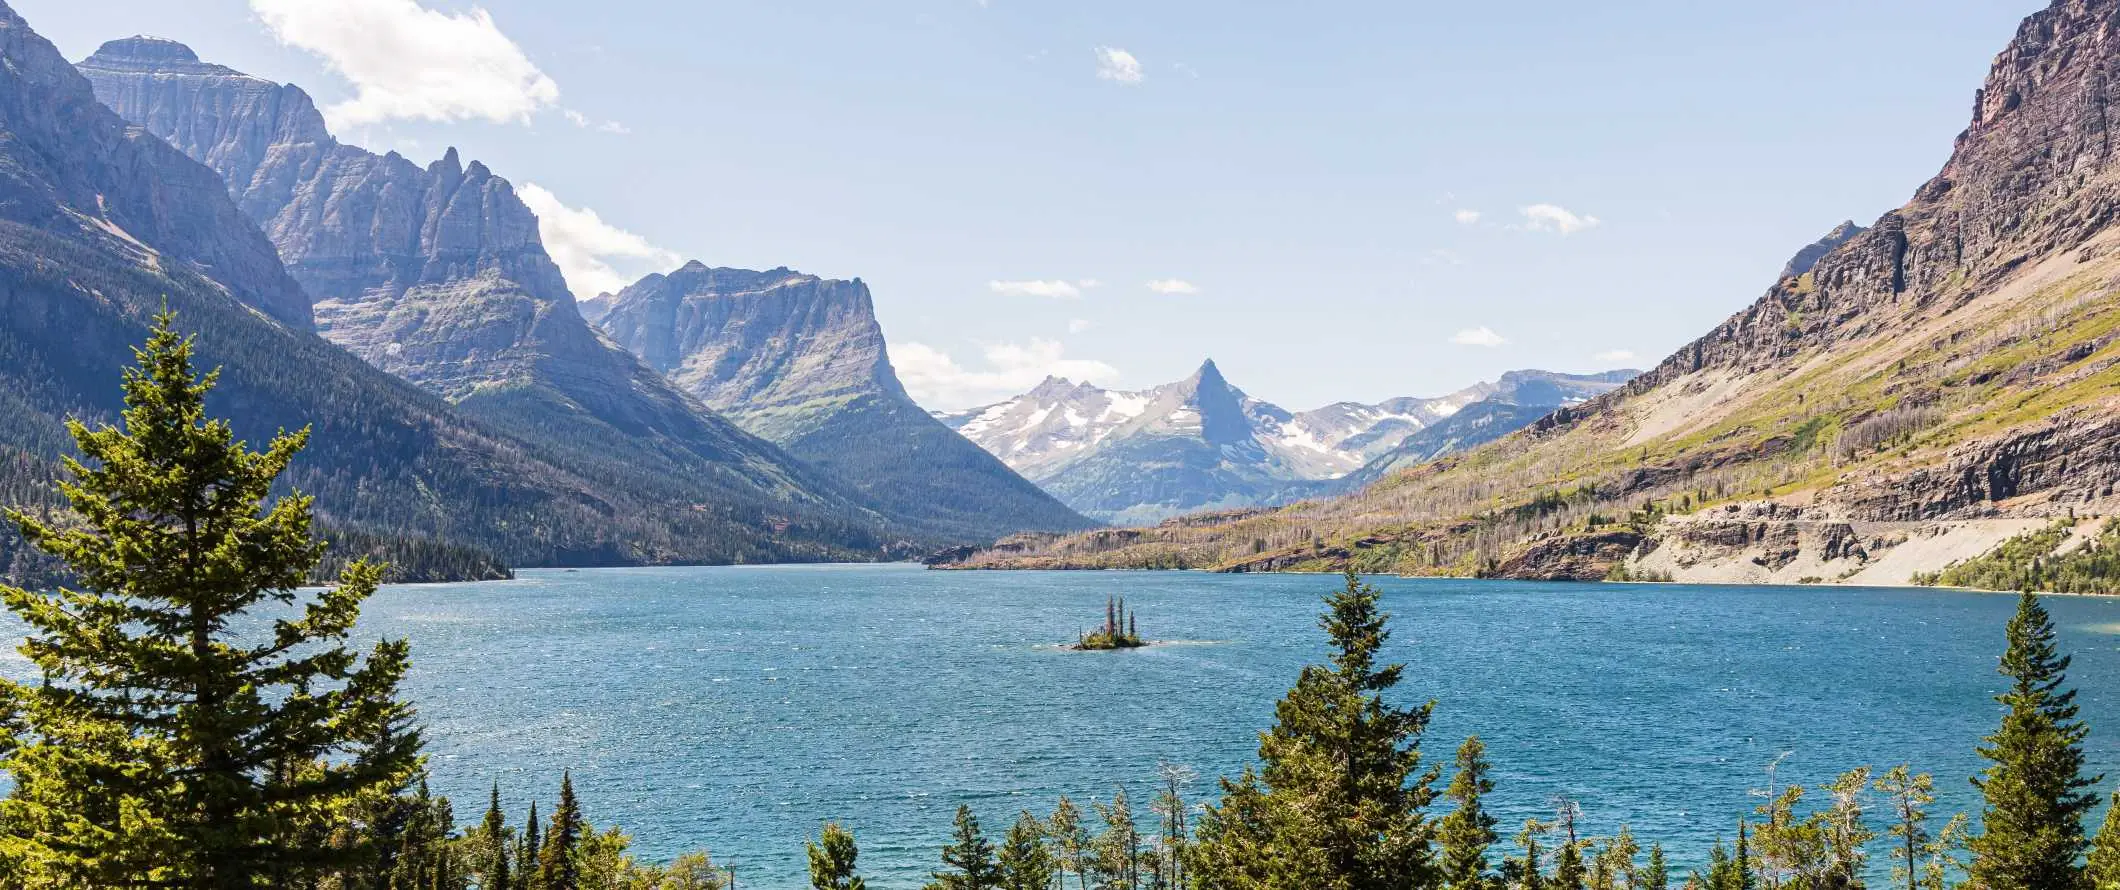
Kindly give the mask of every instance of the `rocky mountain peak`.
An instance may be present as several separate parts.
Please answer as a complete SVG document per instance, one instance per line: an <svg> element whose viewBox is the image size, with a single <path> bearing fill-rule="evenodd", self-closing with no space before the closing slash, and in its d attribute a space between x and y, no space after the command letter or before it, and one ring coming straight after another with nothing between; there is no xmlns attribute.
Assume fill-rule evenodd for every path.
<svg viewBox="0 0 2120 890"><path fill-rule="evenodd" d="M183 43L169 39L145 35L135 36L108 41L101 45L88 61L102 67L136 67L141 69L162 71L191 68L213 71L227 71L227 69L202 63L194 51Z"/></svg>
<svg viewBox="0 0 2120 890"><path fill-rule="evenodd" d="M1842 222L1819 239L1799 250L1781 270L1780 278L1793 278L1810 272L1821 258L1867 230L1850 220Z"/></svg>

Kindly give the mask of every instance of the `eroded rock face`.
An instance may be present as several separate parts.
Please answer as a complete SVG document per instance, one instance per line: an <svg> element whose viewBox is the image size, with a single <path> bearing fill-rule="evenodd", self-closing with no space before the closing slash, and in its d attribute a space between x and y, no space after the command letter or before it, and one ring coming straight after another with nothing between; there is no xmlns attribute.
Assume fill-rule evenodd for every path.
<svg viewBox="0 0 2120 890"><path fill-rule="evenodd" d="M1521 580L1595 581L1604 579L1642 544L1644 537L1639 531L1623 528L1556 536L1534 541L1501 562L1494 574L1498 577Z"/></svg>
<svg viewBox="0 0 2120 890"><path fill-rule="evenodd" d="M752 432L827 470L889 514L940 533L990 540L1013 531L1082 529L1090 523L925 412L908 396L890 363L869 290L861 280L830 280L781 268L763 271L709 267L694 261L669 274L650 274L612 297L596 301L600 328L691 394Z"/></svg>

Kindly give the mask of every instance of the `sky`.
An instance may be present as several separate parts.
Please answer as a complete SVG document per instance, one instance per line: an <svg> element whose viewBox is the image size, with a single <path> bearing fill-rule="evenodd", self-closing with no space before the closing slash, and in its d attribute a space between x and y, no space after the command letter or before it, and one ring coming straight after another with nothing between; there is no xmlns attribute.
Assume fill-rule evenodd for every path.
<svg viewBox="0 0 2120 890"><path fill-rule="evenodd" d="M1053 374L1120 388L1180 380L1210 356L1237 387L1291 409L1448 392L1516 367L1576 371L1649 366L1759 297L1789 255L1845 218L1866 224L1905 201L1944 161L1992 59L2037 0L1828 0L1415 2L1167 0L484 0L13 0L16 9L74 60L108 39L142 33L182 40L209 60L310 91L343 141L428 162L453 145L512 181L539 215L547 244L579 298L682 263L796 270L869 284L900 376L925 406L952 410L1002 399Z"/></svg>

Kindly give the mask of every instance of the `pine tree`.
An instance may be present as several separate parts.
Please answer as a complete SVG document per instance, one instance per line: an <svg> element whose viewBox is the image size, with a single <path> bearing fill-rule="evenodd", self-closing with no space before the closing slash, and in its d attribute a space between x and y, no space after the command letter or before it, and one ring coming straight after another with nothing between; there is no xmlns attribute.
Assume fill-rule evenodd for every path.
<svg viewBox="0 0 2120 890"><path fill-rule="evenodd" d="M517 848L517 856L515 872L518 881L524 890L543 890L538 867L538 858L541 851L540 824L537 802L532 800L523 833Z"/></svg>
<svg viewBox="0 0 2120 890"><path fill-rule="evenodd" d="M1078 877L1078 890L1087 890L1087 881L1085 857L1089 842L1080 809L1064 794L1059 799L1046 825L1046 834L1051 840L1061 878L1070 870Z"/></svg>
<svg viewBox="0 0 2120 890"><path fill-rule="evenodd" d="M1560 833L1553 883L1556 890L1584 890L1586 874L1576 825L1580 810L1572 799L1561 797L1558 802L1555 830Z"/></svg>
<svg viewBox="0 0 2120 890"><path fill-rule="evenodd" d="M816 890L865 890L865 881L855 874L858 851L853 834L836 823L826 823L822 830L820 840L807 845L811 885Z"/></svg>
<svg viewBox="0 0 2120 890"><path fill-rule="evenodd" d="M1050 890L1056 871L1052 853L1045 840L1043 823L1028 811L1024 811L1006 834L998 852L999 887L1005 890Z"/></svg>
<svg viewBox="0 0 2120 890"><path fill-rule="evenodd" d="M333 588L306 598L298 592L326 549L312 534L312 501L297 492L271 501L273 483L307 443L307 431L276 435L263 451L253 451L205 409L218 373L194 374L192 340L176 333L174 314L163 312L124 378L121 427L68 426L83 459L63 459L71 479L60 486L79 522L56 523L19 511L8 514L26 542L66 563L77 586L47 594L0 585L0 599L29 627L22 651L42 675L33 683L0 682L0 713L12 715L0 737L0 769L12 777L15 792L0 804L0 841L26 882L73 886L253 887L282 874L352 862L363 854L350 846L314 843L314 821L400 783L414 768L419 740L415 732L382 749L367 744L409 711L395 696L409 658L403 641L378 643L364 660L344 644L383 569L367 562L348 565ZM257 609L293 607L263 638L230 630Z"/></svg>
<svg viewBox="0 0 2120 890"><path fill-rule="evenodd" d="M2116 792L2109 801L2108 808L2100 828L2093 839L2088 857L2086 880L2091 890L2120 890L2120 792Z"/></svg>
<svg viewBox="0 0 2120 890"><path fill-rule="evenodd" d="M1494 790L1494 783L1488 777L1490 766L1484 758L1484 743L1475 735L1466 739L1456 753L1456 773L1443 795L1456 804L1455 809L1439 821L1437 835L1441 845L1440 862L1444 884L1450 890L1483 890L1487 885L1488 862L1486 855L1488 848L1499 839L1494 829L1497 820L1483 808L1483 797Z"/></svg>
<svg viewBox="0 0 2120 890"><path fill-rule="evenodd" d="M1101 890L1135 890L1138 886L1138 865L1140 858L1140 840L1127 793L1122 789L1117 791L1111 804L1096 804L1095 808L1106 826L1093 844L1093 867L1099 878L1097 885Z"/></svg>
<svg viewBox="0 0 2120 890"><path fill-rule="evenodd" d="M1904 885L1907 890L1919 890L1919 857L1926 852L1932 839L1927 826L1929 815L1926 808L1934 801L1933 781L1927 773L1913 775L1908 765L1900 765L1889 770L1875 781L1874 788L1886 797L1893 821L1886 835L1899 841L1892 872L1893 880Z"/></svg>
<svg viewBox="0 0 2120 890"><path fill-rule="evenodd" d="M941 858L947 870L933 874L933 880L926 886L931 890L996 890L1000 885L993 844L982 835L978 821L968 806L960 805L955 818L955 836L953 842L943 850Z"/></svg>
<svg viewBox="0 0 2120 890"><path fill-rule="evenodd" d="M1748 824L1740 818L1738 828L1733 865L1734 874L1727 890L1755 890L1755 863L1749 851Z"/></svg>
<svg viewBox="0 0 2120 890"><path fill-rule="evenodd" d="M1816 816L1824 842L1826 857L1822 886L1836 890L1850 890L1863 887L1863 876L1868 870L1867 845L1876 835L1865 823L1861 795L1870 786L1870 770L1866 767L1859 767L1841 775L1828 789L1835 799L1830 809Z"/></svg>
<svg viewBox="0 0 2120 890"><path fill-rule="evenodd" d="M1542 856L1538 839L1548 828L1536 819L1526 821L1515 839L1524 853L1520 869L1520 882L1514 886L1519 890L1546 890L1548 884L1542 869Z"/></svg>
<svg viewBox="0 0 2120 890"><path fill-rule="evenodd" d="M589 833L571 782L571 772L564 772L559 797L551 816L538 856L536 890L582 890L578 850Z"/></svg>
<svg viewBox="0 0 2120 890"><path fill-rule="evenodd" d="M1999 669L2010 681L2010 688L1996 699L2008 709L1998 729L1978 752L1993 764L1973 780L1985 797L1981 833L1968 839L1970 886L1976 890L2077 890L2083 877L2077 862L2087 849L2083 820L2097 800L2087 789L2099 780L2083 777L2085 725L2078 720L2073 690L2064 688L2070 657L2058 653L2052 621L2035 594L2025 592L2007 630L2008 645Z"/></svg>
<svg viewBox="0 0 2120 890"><path fill-rule="evenodd" d="M510 841L512 833L507 826L496 781L490 791L489 806L477 836L478 860L474 865L480 881L480 890L517 890L511 874L511 859L513 852Z"/></svg>
<svg viewBox="0 0 2120 890"><path fill-rule="evenodd" d="M1320 626L1329 634L1334 652L1329 665L1304 667L1294 688L1276 705L1276 725L1260 739L1261 772L1246 779L1259 785L1249 790L1225 781L1221 812L1212 811L1198 846L1221 845L1200 855L1229 875L1271 875L1276 882L1316 890L1407 890L1434 886L1436 871L1429 842L1433 829L1425 814L1437 775L1421 769L1420 738L1430 718L1434 702L1410 710L1391 706L1382 697L1400 681L1404 665L1380 665L1377 658L1389 635L1377 592L1349 571L1344 589L1331 595ZM1230 809L1233 800L1258 808L1257 813Z"/></svg>
<svg viewBox="0 0 2120 890"><path fill-rule="evenodd" d="M1653 843L1650 848L1648 861L1640 876L1638 890L1668 890L1670 876L1670 872L1664 851L1660 843Z"/></svg>

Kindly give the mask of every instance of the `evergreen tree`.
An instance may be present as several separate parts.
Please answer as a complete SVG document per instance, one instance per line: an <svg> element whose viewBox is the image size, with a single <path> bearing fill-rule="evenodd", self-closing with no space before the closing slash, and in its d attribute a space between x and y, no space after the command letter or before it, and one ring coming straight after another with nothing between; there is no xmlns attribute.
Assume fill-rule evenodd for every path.
<svg viewBox="0 0 2120 890"><path fill-rule="evenodd" d="M1542 869L1542 856L1538 839L1548 828L1537 820L1526 820L1522 829L1515 838L1523 854L1518 883L1513 886L1519 890L1546 890L1548 883Z"/></svg>
<svg viewBox="0 0 2120 890"><path fill-rule="evenodd" d="M1003 890L1050 890L1057 872L1051 850L1046 843L1043 823L1026 810L1019 817L1006 834L998 852L999 887Z"/></svg>
<svg viewBox="0 0 2120 890"><path fill-rule="evenodd" d="M1876 835L1865 823L1862 795L1870 786L1870 770L1866 767L1859 767L1840 776L1827 790L1834 796L1831 808L1817 816L1825 849L1825 864L1821 885L1832 890L1854 890L1865 886L1863 877L1868 870L1867 845Z"/></svg>
<svg viewBox="0 0 2120 890"><path fill-rule="evenodd" d="M1558 834L1556 863L1553 884L1554 890L1585 890L1587 877L1577 830L1579 807L1572 799L1563 797L1558 800L1555 830Z"/></svg>
<svg viewBox="0 0 2120 890"><path fill-rule="evenodd" d="M1670 877L1670 872L1664 851L1660 843L1653 843L1650 848L1648 862L1640 874L1638 890L1668 890Z"/></svg>
<svg viewBox="0 0 2120 890"><path fill-rule="evenodd" d="M947 870L933 874L933 880L926 886L931 890L997 890L1000 878L993 845L982 835L978 821L968 806L960 805L955 818L955 836L953 842L943 850L941 858Z"/></svg>
<svg viewBox="0 0 2120 890"><path fill-rule="evenodd" d="M1754 872L1756 865L1749 851L1748 824L1740 818L1738 827L1733 868L1734 874L1727 890L1754 890L1756 884Z"/></svg>
<svg viewBox="0 0 2120 890"><path fill-rule="evenodd" d="M571 772L564 772L558 801L553 811L538 854L536 890L582 890L579 848L588 836L587 826L571 782Z"/></svg>
<svg viewBox="0 0 2120 890"><path fill-rule="evenodd" d="M2116 792L2111 799L2100 829L2095 835L2090 848L2086 878L2091 890L2120 890L2120 792Z"/></svg>
<svg viewBox="0 0 2120 890"><path fill-rule="evenodd" d="M520 884L525 890L542 890L538 866L538 857L541 851L540 824L537 802L532 800L523 833L518 845L515 873Z"/></svg>
<svg viewBox="0 0 2120 890"><path fill-rule="evenodd" d="M2098 779L2083 777L2084 755L2081 745L2088 728L2078 720L2074 690L2064 688L2070 657L2058 653L2052 621L2035 594L2025 592L2007 630L2008 645L1999 670L2010 679L2010 688L1996 699L2007 709L1999 728L1978 751L1991 765L1973 781L1985 797L1981 833L1970 838L1970 886L1976 890L2077 890L2083 877L2078 862L2087 848L2083 820L2097 800L2088 790Z"/></svg>
<svg viewBox="0 0 2120 890"><path fill-rule="evenodd" d="M1099 834L1093 846L1093 867L1098 877L1097 887L1101 890L1135 890L1139 883L1140 839L1127 794L1121 788L1110 805L1096 804L1095 808L1105 824L1105 830Z"/></svg>
<svg viewBox="0 0 2120 890"><path fill-rule="evenodd" d="M820 840L807 845L810 880L814 890L865 890L865 881L855 874L858 849L853 834L836 823L826 823L822 830Z"/></svg>
<svg viewBox="0 0 2120 890"><path fill-rule="evenodd" d="M1912 774L1909 765L1899 765L1889 770L1875 781L1874 788L1886 797L1893 821L1886 835L1898 841L1892 873L1893 880L1909 890L1917 890L1920 877L1919 857L1926 853L1932 840L1927 824L1929 817L1926 807L1934 801L1932 778L1927 774Z"/></svg>
<svg viewBox="0 0 2120 890"><path fill-rule="evenodd" d="M488 808L477 834L473 836L475 849L473 867L479 881L480 890L518 890L513 879L511 861L515 853L511 840L513 832L507 827L496 781L491 788Z"/></svg>
<svg viewBox="0 0 2120 890"><path fill-rule="evenodd" d="M1218 879L1245 882L1264 876L1271 886L1324 890L1408 890L1435 886L1436 871L1429 845L1433 829L1424 812L1433 795L1434 771L1421 771L1420 737L1430 718L1433 702L1411 709L1396 708L1383 698L1400 680L1404 665L1380 665L1377 658L1389 635L1377 592L1349 571L1343 589L1331 595L1320 625L1330 636L1333 650L1330 665L1305 667L1293 689L1276 705L1276 725L1260 739L1261 773L1247 774L1250 790L1225 781L1221 812L1212 811L1199 845L1220 845L1201 857L1217 863ZM1233 804L1257 808L1254 813L1230 809Z"/></svg>
<svg viewBox="0 0 2120 890"><path fill-rule="evenodd" d="M1732 856L1719 838L1711 850L1705 875L1696 871L1688 884L1702 884L1706 890L1736 890L1745 884L1742 868Z"/></svg>
<svg viewBox="0 0 2120 890"><path fill-rule="evenodd" d="M376 589L382 567L359 562L346 566L334 587L306 598L298 592L326 550L312 535L312 501L298 492L270 501L273 483L307 442L307 431L276 435L262 452L252 450L205 410L218 373L194 374L192 341L175 332L173 314L164 311L124 377L121 427L68 426L83 459L63 459L71 479L59 487L79 521L60 523L19 511L8 514L26 542L64 562L77 586L48 594L0 585L0 598L29 628L21 650L41 675L31 683L0 682L0 770L10 775L15 790L0 806L0 846L28 884L240 888L266 885L278 875L351 863L362 855L355 847L315 843L315 819L349 811L361 798L398 785L414 768L419 741L416 732L383 749L367 744L409 711L395 696L409 655L403 641L378 643L364 659L345 645L363 602ZM263 637L232 632L250 612L293 606Z"/></svg>
<svg viewBox="0 0 2120 890"><path fill-rule="evenodd" d="M1484 743L1475 735L1466 739L1456 753L1456 773L1443 795L1455 803L1455 809L1439 821L1437 830L1443 885L1451 890L1480 890L1487 886L1488 868L1487 849L1499 839L1494 829L1497 820L1483 808L1483 797L1495 788L1488 776L1490 768L1484 756Z"/></svg>

